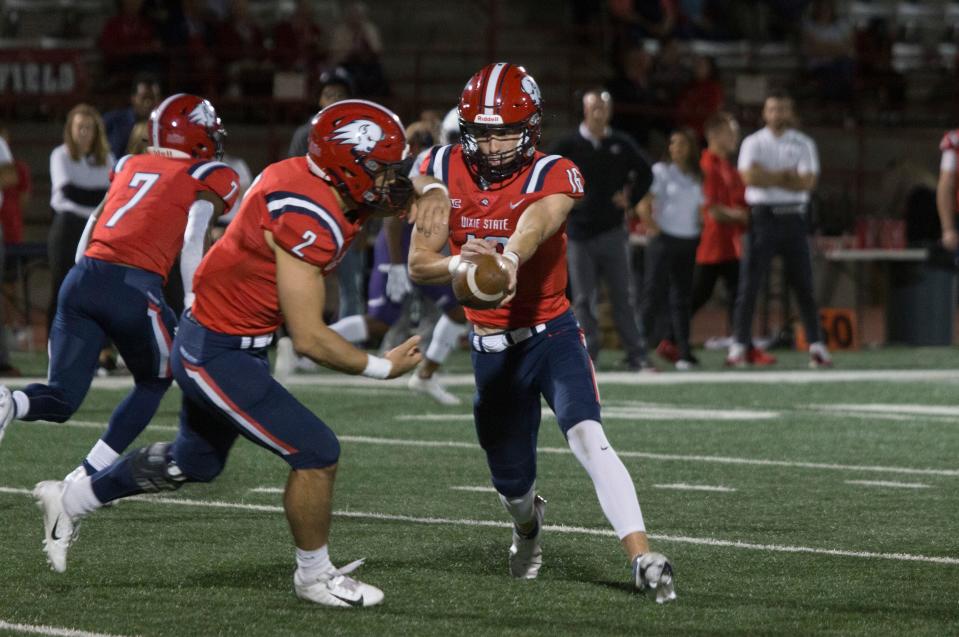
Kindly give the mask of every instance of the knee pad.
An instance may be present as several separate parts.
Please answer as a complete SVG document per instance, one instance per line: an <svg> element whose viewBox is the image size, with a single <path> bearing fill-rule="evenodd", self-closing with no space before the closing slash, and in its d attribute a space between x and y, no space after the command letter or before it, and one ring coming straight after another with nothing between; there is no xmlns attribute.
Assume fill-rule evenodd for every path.
<svg viewBox="0 0 959 637"><path fill-rule="evenodd" d="M188 479L173 459L170 443L155 443L131 453L131 473L138 486L146 493L155 493L163 491L173 491L179 489Z"/></svg>

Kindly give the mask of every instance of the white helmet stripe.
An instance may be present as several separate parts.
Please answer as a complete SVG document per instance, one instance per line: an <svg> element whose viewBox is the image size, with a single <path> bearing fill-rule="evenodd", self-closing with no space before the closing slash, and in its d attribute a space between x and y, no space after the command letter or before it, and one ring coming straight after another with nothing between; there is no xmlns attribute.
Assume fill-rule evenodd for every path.
<svg viewBox="0 0 959 637"><path fill-rule="evenodd" d="M483 103L484 107L484 114L490 115L494 114L495 99L497 87L499 82L499 78L506 63L497 63L494 67L487 82Z"/></svg>

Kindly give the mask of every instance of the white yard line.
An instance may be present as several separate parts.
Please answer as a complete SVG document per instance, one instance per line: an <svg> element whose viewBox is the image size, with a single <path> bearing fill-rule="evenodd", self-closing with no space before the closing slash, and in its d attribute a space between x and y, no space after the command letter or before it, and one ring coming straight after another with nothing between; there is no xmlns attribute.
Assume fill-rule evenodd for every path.
<svg viewBox="0 0 959 637"><path fill-rule="evenodd" d="M449 486L451 490L471 492L486 493L496 493L496 491L493 487L481 486Z"/></svg>
<svg viewBox="0 0 959 637"><path fill-rule="evenodd" d="M809 405L809 409L828 411L872 412L882 414L924 415L929 416L941 416L959 418L959 406L942 406L919 404L883 404L869 403L867 404L831 404Z"/></svg>
<svg viewBox="0 0 959 637"><path fill-rule="evenodd" d="M837 549L756 543L722 539L658 534L649 534L649 538L660 541L743 549L766 552L799 553L896 561L907 561L959 566L959 558L940 556L931 556L903 553L883 553ZM429 517L358 511L335 511L333 515L342 518L365 519L433 525L499 528L512 528L512 523L496 520L484 520ZM259 505L213 500L204 500L151 496L137 496L126 499L164 505L282 513L284 508L274 505ZM564 526L560 525L543 525L546 531L552 533L616 537L612 529ZM0 493L30 493L25 489L0 487Z"/></svg>
<svg viewBox="0 0 959 637"><path fill-rule="evenodd" d="M597 372L598 384L633 385L755 384L795 384L853 382L944 382L959 383L959 369L943 370L937 369L911 370L767 370L669 373ZM348 387L405 388L407 378L400 378L387 381L330 373L302 375L292 377L287 384L291 386L320 388L325 387L343 388ZM125 389L132 386L133 381L131 376L95 378L92 387L104 389ZM464 387L474 387L473 374L443 374L443 384L447 386ZM13 388L21 388L32 383L46 383L46 378L38 377L9 379L8 385Z"/></svg>
<svg viewBox="0 0 959 637"><path fill-rule="evenodd" d="M85 631L81 630L43 625L27 624L11 622L0 620L0 630L7 630L27 634L34 634L61 637L123 637L118 635L112 634Z"/></svg>
<svg viewBox="0 0 959 637"><path fill-rule="evenodd" d="M248 490L252 493L282 494L285 491L284 488L278 487L258 487Z"/></svg>
<svg viewBox="0 0 959 637"><path fill-rule="evenodd" d="M655 453L617 450L618 455L623 458L636 458L652 460L745 465L750 466L766 466L843 471L858 471L954 477L959 477L959 469L942 469L824 463L717 456ZM478 444L465 442L385 438L381 437L344 435L338 437L342 442L395 446L407 446L429 448L478 449ZM87 428L105 428L106 424L84 421L71 421L61 424L45 422L44 426L61 426ZM540 447L538 452L554 454L571 454L570 450L566 448ZM153 430L176 431L176 426L150 425ZM463 418L473 418L464 414Z"/></svg>
<svg viewBox="0 0 959 637"><path fill-rule="evenodd" d="M674 483L672 484L652 484L653 488L675 490L693 491L714 492L736 492L735 488L722 486L698 485L683 483Z"/></svg>
<svg viewBox="0 0 959 637"><path fill-rule="evenodd" d="M898 488L921 489L930 488L930 485L919 483L908 483L889 481L878 481L856 480L848 480L844 483L865 486Z"/></svg>

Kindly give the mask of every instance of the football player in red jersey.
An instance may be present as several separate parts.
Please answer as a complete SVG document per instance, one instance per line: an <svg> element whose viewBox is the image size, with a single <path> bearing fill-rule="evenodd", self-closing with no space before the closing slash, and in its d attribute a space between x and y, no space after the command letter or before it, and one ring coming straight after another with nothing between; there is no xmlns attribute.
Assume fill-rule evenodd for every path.
<svg viewBox="0 0 959 637"><path fill-rule="evenodd" d="M193 274L202 256L206 232L211 220L236 202L238 176L233 169L218 160L224 131L211 103L196 95L178 94L168 97L152 112L149 124L151 145L144 154L122 156L111 173L111 185L103 202L91 215L78 247L76 265L70 271L59 294L57 312L51 328L49 379L47 384L33 384L12 393L0 385L0 429L13 418L65 422L78 409L86 395L96 371L99 352L107 338L116 344L134 377L135 387L113 412L106 431L71 476L91 474L111 464L147 426L173 379L168 361L177 318L164 300L163 287L175 258L180 255L184 286L189 296Z"/></svg>
<svg viewBox="0 0 959 637"><path fill-rule="evenodd" d="M234 441L241 435L279 456L291 466L283 503L296 547L295 591L299 597L322 605L345 607L376 605L383 599L382 591L346 576L358 563L337 570L331 563L327 546L331 517L331 500L340 447L334 432L271 377L266 353L273 333L284 319L296 350L325 366L348 373L383 379L401 376L421 361L415 336L380 358L359 351L323 323L324 278L333 270L365 220L373 213L396 214L406 210L412 192L404 131L398 117L380 105L360 100L343 100L324 109L314 118L308 154L268 165L246 192L237 216L200 265L195 277L196 296L191 310L185 312L173 344L172 371L184 394L179 434L173 443L158 443L130 453L102 472L67 483L41 481L33 491L44 511L47 556L55 570L63 571L76 520L105 503L134 494L177 489L185 482L210 482L221 472ZM439 190L417 200L416 207L449 206Z"/></svg>
<svg viewBox="0 0 959 637"><path fill-rule="evenodd" d="M426 159L425 172L446 184L451 202L448 232L415 233L409 259L410 276L415 283L447 283L462 258L478 254L496 254L509 272L512 291L495 310L465 310L474 330L470 337L476 385L474 416L479 441L486 454L493 484L514 523L508 566L513 577L535 579L542 564L541 537L546 502L536 492L536 442L541 417L540 396L551 406L572 450L591 477L602 508L631 561L633 581L638 589L655 588L658 602L674 599L671 564L662 554L651 552L632 478L604 435L594 372L578 325L565 295L567 280L565 222L575 200L584 194L583 178L575 165L564 157L537 152L542 116L540 91L534 79L521 67L501 62L484 67L469 80L459 102L461 144L439 147ZM452 257L440 254L448 237Z"/></svg>

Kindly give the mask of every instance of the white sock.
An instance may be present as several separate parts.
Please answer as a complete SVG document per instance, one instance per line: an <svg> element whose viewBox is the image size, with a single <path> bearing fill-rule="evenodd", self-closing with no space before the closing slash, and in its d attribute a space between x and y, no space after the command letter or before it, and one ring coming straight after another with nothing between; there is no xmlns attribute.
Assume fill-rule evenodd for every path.
<svg viewBox="0 0 959 637"><path fill-rule="evenodd" d="M466 330L466 325L455 322L444 314L440 318L437 322L432 334L432 338L425 355L426 359L442 365L456 346L460 337Z"/></svg>
<svg viewBox="0 0 959 637"><path fill-rule="evenodd" d="M108 445L102 439L97 441L95 445L86 456L86 460L97 472L109 466L119 457L119 454Z"/></svg>
<svg viewBox="0 0 959 637"><path fill-rule="evenodd" d="M507 511L517 525L524 525L529 523L534 517L535 484L526 494L516 498L510 498L501 494L498 494L501 501Z"/></svg>
<svg viewBox="0 0 959 637"><path fill-rule="evenodd" d="M23 418L28 414L30 402L28 397L22 390L16 390L12 392L12 397L15 407L15 414L17 418Z"/></svg>
<svg viewBox="0 0 959 637"><path fill-rule="evenodd" d="M361 315L350 315L330 325L330 328L348 341L355 344L365 341L369 338L369 333L365 317Z"/></svg>
<svg viewBox="0 0 959 637"><path fill-rule="evenodd" d="M626 468L607 440L601 424L592 420L585 420L572 427L567 434L568 443L573 453L586 470L592 480L601 508L620 540L633 532L645 532L644 521L633 482Z"/></svg>
<svg viewBox="0 0 959 637"><path fill-rule="evenodd" d="M62 495L62 504L67 515L74 519L76 519L94 511L102 506L102 504L95 495L92 489L92 482L89 476L84 476L68 483Z"/></svg>
<svg viewBox="0 0 959 637"><path fill-rule="evenodd" d="M311 579L334 569L329 557L328 545L325 545L315 550L304 550L296 548L295 553L296 561L298 568L306 579Z"/></svg>

